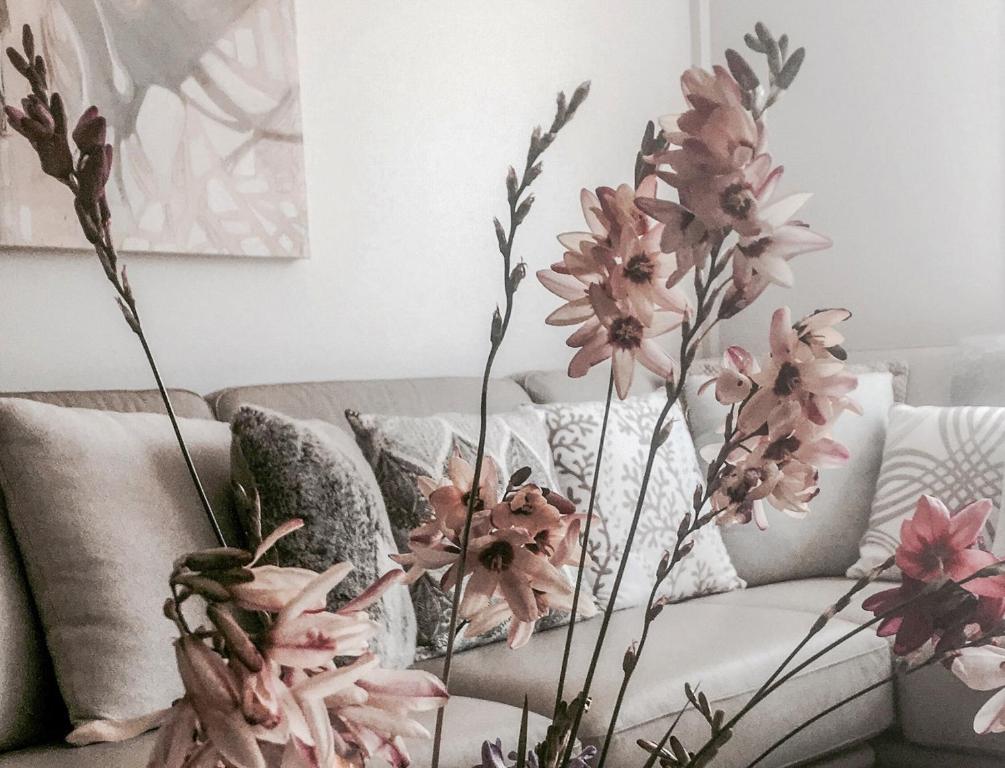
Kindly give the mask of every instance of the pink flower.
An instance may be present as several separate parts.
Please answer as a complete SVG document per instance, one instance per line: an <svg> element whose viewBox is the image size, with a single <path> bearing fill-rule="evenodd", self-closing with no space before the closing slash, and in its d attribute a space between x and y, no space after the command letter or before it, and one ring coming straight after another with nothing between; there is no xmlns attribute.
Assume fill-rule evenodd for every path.
<svg viewBox="0 0 1005 768"><path fill-rule="evenodd" d="M546 322L553 325L582 325L568 339L569 346L579 349L569 365L569 376L582 376L594 365L615 355L615 369L620 369L619 396L626 397L636 357L661 375L668 376L673 365L656 345L643 344L641 340L661 335L678 326L690 311L687 295L675 284L682 274L676 261L661 247L664 225L652 220L639 205L639 201L652 198L656 191L656 178L650 175L634 190L626 184L617 188L601 187L594 193L583 190L581 197L584 212L590 231L563 234L558 239L567 249L562 262L538 273L541 284L567 302L549 315Z"/></svg>
<svg viewBox="0 0 1005 768"><path fill-rule="evenodd" d="M916 651L931 641L935 642L935 652L940 653L959 647L971 637L984 633L997 627L1005 610L1005 599L977 596L952 582L945 582L940 586L919 581L905 575L898 587L873 594L863 602L863 608L877 616L888 614L877 626L877 635L881 637L895 636L894 654L907 655Z"/></svg>
<svg viewBox="0 0 1005 768"><path fill-rule="evenodd" d="M684 73L681 79L682 91L691 108L675 120L671 117L660 121L670 141L679 147L655 159L657 163L668 162L674 172L670 182L679 187L695 179L724 175L748 166L764 141L762 131L743 104L742 93L736 82L725 68L716 65L711 73L699 68L691 68Z"/></svg>
<svg viewBox="0 0 1005 768"><path fill-rule="evenodd" d="M694 267L704 265L712 246L712 236L704 224L690 211L678 203L671 201L640 197L636 199L636 205L648 215L663 225L659 245L663 253L674 253L676 257L676 270L667 278L667 285L676 285Z"/></svg>
<svg viewBox="0 0 1005 768"><path fill-rule="evenodd" d="M743 168L718 175L699 175L687 182L678 181L678 190L681 202L700 219L708 229L732 228L743 236L753 236L760 233L759 201L763 190L770 177L771 169L771 157L763 153Z"/></svg>
<svg viewBox="0 0 1005 768"><path fill-rule="evenodd" d="M245 718L241 708L241 698L237 680L222 658L202 641L192 636L184 636L175 643L178 668L186 692L186 696L214 750L229 762L243 768L266 768L266 764L252 727Z"/></svg>
<svg viewBox="0 0 1005 768"><path fill-rule="evenodd" d="M731 252L733 260L733 282L731 294L725 301L736 312L750 305L764 290L769 283L791 288L795 278L788 262L797 255L831 247L830 239L813 231L805 224L791 218L809 200L810 195L798 194L771 201L758 202L758 233L742 236ZM778 167L761 194L762 199L769 196L783 169Z"/></svg>
<svg viewBox="0 0 1005 768"><path fill-rule="evenodd" d="M762 501L769 496L778 478L778 467L770 462L760 462L746 460L737 464L727 464L719 474L716 487L710 498L711 508L717 512L717 522L722 525L745 524L754 521L761 530L766 529L768 525Z"/></svg>
<svg viewBox="0 0 1005 768"><path fill-rule="evenodd" d="M824 426L835 409L834 404L857 386L857 377L842 372L843 364L829 355L827 359L815 357L813 348L801 340L799 333L792 327L789 309L784 307L775 311L772 318L770 337L771 356L763 370L753 377L758 389L739 412L739 424L745 433L752 434L769 421L773 412L791 400L798 401L807 417L816 424Z"/></svg>
<svg viewBox="0 0 1005 768"><path fill-rule="evenodd" d="M466 520L474 479L474 467L455 452L448 461L447 472L449 482L436 488L429 493L428 500L433 510L436 522L444 534L456 537L462 532ZM486 456L481 469L477 497L474 502L474 510L476 514L485 513L496 505L499 492L498 470L493 458Z"/></svg>
<svg viewBox="0 0 1005 768"><path fill-rule="evenodd" d="M11 106L5 107L5 113L13 129L27 138L39 157L43 171L47 174L62 180L68 180L73 170L73 162L67 139L67 128L65 110L59 94L53 94L49 105L45 104L38 96L32 94L22 100L23 112Z"/></svg>
<svg viewBox="0 0 1005 768"><path fill-rule="evenodd" d="M512 528L522 528L533 538L545 530L562 527L562 513L554 502L560 503L554 494L547 493L535 484L530 483L521 487L494 507L491 514L491 521L494 527L501 529Z"/></svg>
<svg viewBox="0 0 1005 768"><path fill-rule="evenodd" d="M465 585L460 610L461 617L469 618L486 607L497 594L508 603L515 617L521 621L536 621L541 615L533 592L567 594L573 591L564 575L543 556L534 554L526 548L534 541L526 532L516 528L510 528L479 537L470 542L465 571L471 574ZM448 589L456 585L458 580L458 569L454 564L443 579L443 587Z"/></svg>
<svg viewBox="0 0 1005 768"><path fill-rule="evenodd" d="M997 645L983 645L961 650L954 660L951 667L953 673L971 689L985 691L999 689L981 708L975 716L973 726L976 733L981 734L1005 732L1005 649Z"/></svg>
<svg viewBox="0 0 1005 768"><path fill-rule="evenodd" d="M282 608L269 628L265 637L263 650L268 659L288 667L307 668L322 666L337 656L359 656L366 653L371 639L376 633L376 625L359 605L348 605L334 613L317 609L318 604L324 605L328 593L352 571L352 564L340 563L315 576L302 590Z"/></svg>
<svg viewBox="0 0 1005 768"><path fill-rule="evenodd" d="M751 377L760 371L758 364L751 354L741 347L733 345L727 348L723 355L720 373L715 377L705 382L698 390L699 396L710 386L715 385L715 396L718 402L725 405L731 405L742 402L749 396L753 389L754 384Z"/></svg>
<svg viewBox="0 0 1005 768"><path fill-rule="evenodd" d="M904 521L901 528L901 541L896 554L896 564L905 575L924 583L939 582L948 579L958 583L996 561L993 555L975 548L975 543L992 508L990 500L985 499L970 504L951 516L944 503L933 497L923 494L919 499L914 516ZM999 576L972 580L962 585L964 589L975 594L996 598L1005 597L1005 577Z"/></svg>
<svg viewBox="0 0 1005 768"><path fill-rule="evenodd" d="M675 363L653 339L680 325L681 316L667 312L657 312L648 326L613 299L598 284L590 288L590 299L597 314L598 324L570 337L569 344L581 347L570 363L569 373L573 378L585 375L591 367L607 359L612 358L617 393L622 400L628 396L637 361L662 378L671 379Z"/></svg>
<svg viewBox="0 0 1005 768"><path fill-rule="evenodd" d="M431 674L416 670L393 671L380 669L376 658L367 654L346 667L335 667L315 673L298 673L292 681L292 692L305 717L318 764L332 766L364 764L374 757L383 758L396 768L407 768L411 762L404 744L404 738L429 738L428 731L409 715L413 712L438 708L446 702L448 694L441 681Z"/></svg>

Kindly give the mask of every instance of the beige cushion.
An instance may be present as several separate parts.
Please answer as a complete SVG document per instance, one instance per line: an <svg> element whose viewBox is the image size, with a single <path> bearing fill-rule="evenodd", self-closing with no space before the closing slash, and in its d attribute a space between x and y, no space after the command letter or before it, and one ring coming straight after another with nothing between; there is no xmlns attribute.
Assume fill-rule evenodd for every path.
<svg viewBox="0 0 1005 768"><path fill-rule="evenodd" d="M637 738L658 740L672 719L685 705L683 682L699 683L713 705L733 714L796 644L815 620L810 612L715 604L710 598L701 598L667 607L651 628L648 648L637 669L622 711L608 765L640 765ZM892 667L888 644L871 633L862 632L801 674L763 706L755 709L723 750L717 768L741 767L791 727L832 703L888 675ZM459 695L479 693L511 704L521 702L526 691L533 711L550 713L565 633L557 629L537 634L528 646L516 653L499 644L466 651L454 658L451 687ZM800 734L763 763L764 768L783 765L830 752L880 732L894 721L891 687L883 687L847 706L839 717L824 720ZM638 637L642 624L641 607L615 613L594 683L593 700L581 733L586 744L602 741L621 677L623 651ZM578 627L567 691L574 694L583 678L601 622L593 620ZM683 715L678 732L687 745L697 749L707 737L707 726L692 709ZM810 653L855 626L837 618L818 634L807 649ZM438 665L426 662L418 666L435 671Z"/></svg>
<svg viewBox="0 0 1005 768"><path fill-rule="evenodd" d="M27 399L39 402L62 406L128 413L138 412L147 413L166 413L161 395L157 389L149 390L112 390L11 392L1 395L5 397ZM213 419L212 409L202 396L192 391L180 389L170 389L168 393L177 416L184 418Z"/></svg>
<svg viewBox="0 0 1005 768"><path fill-rule="evenodd" d="M94 718L134 717L169 704L180 690L170 645L175 630L161 613L172 561L182 553L214 542L166 417L153 414L126 414L60 407L24 400L0 399L0 478L12 525L41 618L63 698L75 725ZM181 422L210 497L233 541L233 521L228 519L230 434L225 424L198 418Z"/></svg>
<svg viewBox="0 0 1005 768"><path fill-rule="evenodd" d="M514 377L524 388L534 403L542 404L563 402L568 403L594 401L603 401L606 397L607 388L611 369L607 366L602 365L592 368L584 377L572 378L564 371L533 371L519 374ZM662 382L650 373L639 368L633 381L631 395L646 395L662 387Z"/></svg>
<svg viewBox="0 0 1005 768"><path fill-rule="evenodd" d="M0 495L0 618L0 705L0 750L10 749L42 740L47 731L65 722L65 715L51 669L51 663L45 650L43 637L28 589L20 559Z"/></svg>
<svg viewBox="0 0 1005 768"><path fill-rule="evenodd" d="M66 730L66 716L25 577L19 553L7 520L6 505L0 492L0 614L4 619L0 626L0 692L0 750L37 742ZM121 390L40 392L21 393L15 396L48 403L126 412L163 410L163 404L156 390L129 391ZM176 409L181 415L209 419L213 415L202 396L185 390L171 390L170 395Z"/></svg>
<svg viewBox="0 0 1005 768"><path fill-rule="evenodd" d="M898 696L902 729L906 739L919 745L972 750L1005 758L1005 733L977 735L973 728L974 717L983 704L994 695L995 691L972 691L948 670L938 664L898 680Z"/></svg>
<svg viewBox="0 0 1005 768"><path fill-rule="evenodd" d="M469 768L480 760L481 743L486 740L502 739L504 750L516 749L521 713L519 709L493 702L454 696L447 705L440 763L441 768ZM138 768L145 765L157 733L153 732L120 744L100 744L79 748L72 748L56 745L13 752L0 756L0 768ZM409 738L406 742L414 767L421 768L430 765L432 740ZM534 744L544 736L549 721L543 716L531 713L528 722L529 743ZM422 712L415 717L432 735L435 725L435 712ZM381 760L373 760L368 768L387 768L387 763Z"/></svg>
<svg viewBox="0 0 1005 768"><path fill-rule="evenodd" d="M208 396L218 420L230 421L241 405L253 405L268 408L298 419L321 419L349 430L344 414L347 409L367 413L412 416L426 416L442 412L477 412L480 398L481 380L473 377L317 382L237 387L220 391ZM488 404L490 412L506 412L531 401L517 382L510 379L495 379L490 383Z"/></svg>
<svg viewBox="0 0 1005 768"><path fill-rule="evenodd" d="M858 387L852 396L863 408L863 414L845 413L834 423L833 436L850 450L851 458L845 466L820 470L820 493L810 504L810 515L798 520L768 506L769 529L763 532L754 525L728 525L723 532L723 539L738 574L751 585L819 576L842 576L858 557L860 540L868 522L871 502L880 466L888 413L894 402L894 377L889 371L860 373ZM726 409L715 400L713 387L700 396L696 393L706 376L691 376L686 385L689 422L699 450L713 443L721 443Z"/></svg>

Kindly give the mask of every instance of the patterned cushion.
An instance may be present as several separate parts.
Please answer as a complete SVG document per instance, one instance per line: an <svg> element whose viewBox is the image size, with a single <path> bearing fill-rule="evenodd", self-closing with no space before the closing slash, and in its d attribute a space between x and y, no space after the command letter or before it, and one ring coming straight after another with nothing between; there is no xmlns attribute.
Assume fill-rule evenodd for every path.
<svg viewBox="0 0 1005 768"><path fill-rule="evenodd" d="M594 512L596 516L589 549L593 564L589 580L594 595L602 600L610 597L611 585L622 558L623 546L634 509L655 421L666 401L662 391L612 404ZM673 425L669 439L660 447L631 556L618 597L618 608L642 604L647 600L658 563L666 549L672 548L680 521L690 509L695 486L702 480L692 440L679 406L675 405L668 418ZM588 506L603 415L603 402L535 406L545 417L561 490L585 512ZM694 550L679 563L663 587L665 595L674 600L743 587L724 547L718 528L710 524L696 534Z"/></svg>
<svg viewBox="0 0 1005 768"><path fill-rule="evenodd" d="M951 509L957 509L974 500L989 498L999 510L1003 469L1005 462L1005 408L981 407L915 407L898 405L891 408L880 473L868 528L861 540L859 561L847 571L849 576L858 577L893 554L898 544L902 520L912 517L919 495L928 494L938 497ZM999 513L991 512L984 534L988 542L993 541ZM899 578L899 573L888 573L889 578Z"/></svg>
<svg viewBox="0 0 1005 768"><path fill-rule="evenodd" d="M428 503L416 486L417 477L428 476L437 480L445 476L448 460L456 448L464 459L473 462L478 439L479 421L477 415L443 414L427 417L363 415L348 410L346 415L366 458L373 468L384 497L396 543L401 551L407 550L408 533L430 514ZM542 417L529 409L489 417L485 452L498 464L501 487L517 469L530 466L532 481L547 487L558 488ZM445 654L452 597L439 588L439 574L428 573L412 586L412 597L417 618L418 638L417 659ZM455 648L461 650L505 638L506 628L502 626L492 633L477 637L458 635ZM555 626L561 617L551 616L541 620L541 626Z"/></svg>
<svg viewBox="0 0 1005 768"><path fill-rule="evenodd" d="M278 542L274 550L283 566L308 568L320 572L338 562L351 561L355 569L327 596L329 609L337 610L395 565L389 556L396 551L382 497L371 471L347 432L323 421L295 421L272 411L246 406L239 409L232 422L233 439L240 450L233 453L244 462L235 462L234 477L250 471L261 498L262 529L267 533L291 518L303 518L307 526ZM407 590L400 586L391 588L369 611L380 627L374 646L386 666L402 668L413 663L415 648L415 616Z"/></svg>

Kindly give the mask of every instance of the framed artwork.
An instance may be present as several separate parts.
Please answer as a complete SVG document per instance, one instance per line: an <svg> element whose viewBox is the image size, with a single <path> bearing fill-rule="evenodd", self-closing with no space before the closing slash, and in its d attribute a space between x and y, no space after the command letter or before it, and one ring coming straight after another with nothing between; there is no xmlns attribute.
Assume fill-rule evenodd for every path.
<svg viewBox="0 0 1005 768"><path fill-rule="evenodd" d="M17 46L22 24L30 23L51 69L51 87L63 95L71 121L92 103L107 117L117 162L106 190L119 247L122 252L299 258L308 256L307 219L294 0L0 0L0 44ZM0 111L0 249L80 249L86 247L60 186L42 174L31 147L4 122ZM5 57L0 69L0 91L15 104L24 85Z"/></svg>

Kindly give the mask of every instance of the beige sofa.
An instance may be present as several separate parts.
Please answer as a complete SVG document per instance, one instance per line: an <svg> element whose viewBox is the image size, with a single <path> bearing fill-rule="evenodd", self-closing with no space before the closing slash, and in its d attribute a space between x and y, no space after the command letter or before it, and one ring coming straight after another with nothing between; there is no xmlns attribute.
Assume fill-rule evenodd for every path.
<svg viewBox="0 0 1005 768"><path fill-rule="evenodd" d="M609 766L642 765L638 738L656 739L684 706L683 682L698 683L715 706L735 712L793 647L821 611L850 585L841 573L825 573L816 578L775 583L675 604L661 614L622 713ZM968 725L981 700L938 667L903 684L884 686L797 736L762 765L869 766L880 753L883 765L992 765L1005 757L1005 737L974 737ZM121 744L73 748L59 744L68 727L13 539L0 506L0 683L0 761L0 768L124 768L144 765L152 734ZM454 695L448 711L449 744L443 768L470 768L477 760L482 739L499 736L515 747L520 702L528 694L536 734L545 726L564 638L562 629L541 632L525 650L515 652L497 644L466 651L456 658L451 688ZM181 416L228 420L241 404L257 404L300 418L322 419L346 428L344 409L418 415L473 407L478 398L478 380L459 378L391 381L332 382L236 387L205 397L179 390L172 396ZM722 753L721 767L741 767L792 726L840 698L891 674L890 646L867 630L796 677L787 690L751 715ZM616 613L582 734L588 744L601 740L621 673L621 656L642 626L638 608ZM951 374L960 352L947 348L866 353L856 359L902 359L911 366L909 402L945 404L951 401ZM555 373L495 380L490 389L490 410L503 412L532 401L593 399L599 391L597 380L570 381ZM124 411L161 411L156 392L105 391L32 393L18 395L61 405ZM569 691L579 684L600 622L586 622L577 634ZM829 625L808 652L869 618L854 606ZM678 729L688 744L699 745L707 733L692 709L683 716ZM416 766L428 765L428 744L415 744L413 750ZM436 660L421 665L437 672Z"/></svg>

